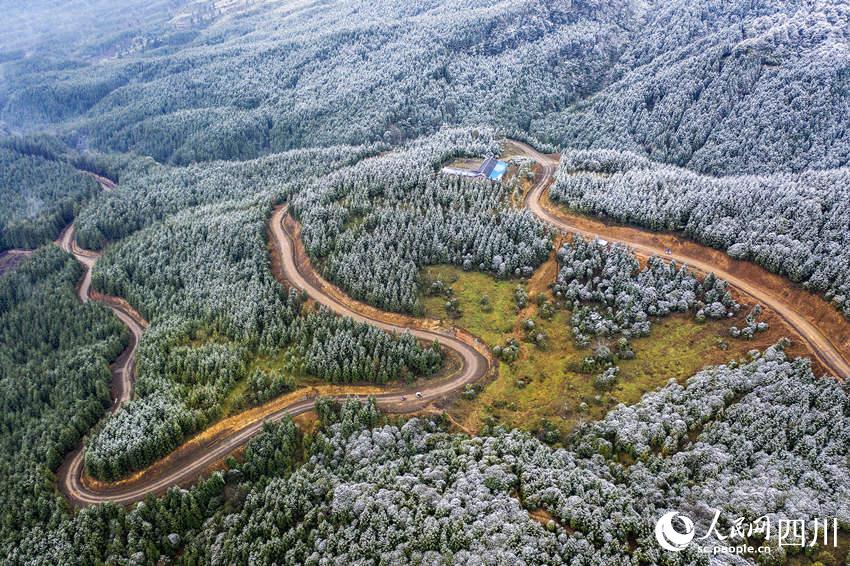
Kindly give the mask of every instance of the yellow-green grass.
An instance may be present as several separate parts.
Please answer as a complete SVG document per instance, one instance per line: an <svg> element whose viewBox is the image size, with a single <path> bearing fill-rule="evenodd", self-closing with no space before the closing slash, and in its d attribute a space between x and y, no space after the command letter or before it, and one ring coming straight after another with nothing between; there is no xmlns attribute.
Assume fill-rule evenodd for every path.
<svg viewBox="0 0 850 566"><path fill-rule="evenodd" d="M248 391L250 378L257 368L271 373L276 373L282 371L290 375L293 379L297 389L305 387L311 387L317 385L326 384L326 382L293 369L290 359L292 354L289 348L283 348L273 353L254 356L250 359L246 377L236 383L222 403L222 414L228 416L245 409L247 406L245 397Z"/></svg>
<svg viewBox="0 0 850 566"><path fill-rule="evenodd" d="M513 296L518 281L498 280L481 272L465 272L458 267L441 265L428 267L423 270L421 277L424 289L428 287L432 281L441 280L454 291L454 295L460 302L462 313L461 317L450 322L456 326L472 331L488 344L493 345L501 341L504 336L512 332L517 318ZM427 296L422 298L425 317L450 321L450 317L445 308L447 298L442 296ZM487 296L490 300L491 310L485 311L480 304L481 296Z"/></svg>
<svg viewBox="0 0 850 566"><path fill-rule="evenodd" d="M704 367L744 357L749 350L774 343L783 335L779 324L752 341L728 339L728 327L734 324L741 326L747 307L735 319L697 323L690 314L680 314L653 321L651 336L633 340L632 345L636 359L619 361L620 373L617 386L611 391L603 393L593 387L594 375L579 372L581 361L593 351L589 348L580 349L575 345L570 329L570 311L558 310L550 321L543 320L535 300L537 292L551 301L551 293L539 282L532 280L530 306L518 313L514 301L514 290L518 284L529 286L515 280L502 281L481 273L464 271L452 266L435 266L424 269L422 280L426 285L438 278L453 289L453 294L458 300L462 315L452 323L479 336L490 346L501 345L513 337L521 342L519 359L510 364L501 362L498 378L485 386L474 400L458 399L447 409L451 416L465 428L478 432L491 417L507 427L533 431L539 429L543 418L565 435L581 422L599 419L618 403L634 404L647 392L656 390L672 379L682 382ZM449 320L444 297L423 297L426 316ZM528 318L535 320L536 330L545 332L548 338L545 350L528 341L521 322ZM490 299L493 311L485 312L479 304L480 297L486 294ZM540 270L551 272L552 258Z"/></svg>
<svg viewBox="0 0 850 566"><path fill-rule="evenodd" d="M474 170L481 166L484 160L481 158L456 158L446 163L446 166L459 169L463 169Z"/></svg>
<svg viewBox="0 0 850 566"><path fill-rule="evenodd" d="M850 555L850 534L843 530L839 530L837 543L834 546L831 533L828 542L829 543L813 556L808 556L804 554L797 548L786 548L791 555L786 562L790 566L837 566L848 563L844 559Z"/></svg>
<svg viewBox="0 0 850 566"><path fill-rule="evenodd" d="M237 382L222 402L222 416L229 416L236 413L246 407L244 401L249 386L249 377L245 377Z"/></svg>
<svg viewBox="0 0 850 566"><path fill-rule="evenodd" d="M682 382L707 365L721 363L733 357L743 355L742 351L731 352L720 349L721 335L728 334L729 323L725 321L716 321L705 323L697 323L691 314L679 314L653 322L650 336L633 340L632 346L637 355L634 360L624 360L619 362L620 372L619 386L614 393L619 400L628 404L637 402L648 389L654 389L663 385L672 378ZM747 343L747 351L752 347ZM730 341L724 340L727 345Z"/></svg>

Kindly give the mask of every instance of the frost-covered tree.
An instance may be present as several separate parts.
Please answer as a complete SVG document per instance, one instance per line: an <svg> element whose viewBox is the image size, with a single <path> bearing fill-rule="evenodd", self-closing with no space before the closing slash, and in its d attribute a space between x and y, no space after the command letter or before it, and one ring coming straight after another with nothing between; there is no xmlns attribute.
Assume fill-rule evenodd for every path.
<svg viewBox="0 0 850 566"><path fill-rule="evenodd" d="M418 273L422 267L435 264L451 264L490 273L498 277L527 276L547 257L551 244L545 227L529 212L516 210L507 203L508 194L504 185L487 180L456 177L437 173L436 168L453 156L484 154L498 149L489 131L448 130L408 145L398 151L364 161L321 178L298 193L293 202L293 210L302 223L302 237L308 253L323 265L325 275L355 297L387 310L421 313Z"/></svg>
<svg viewBox="0 0 850 566"><path fill-rule="evenodd" d="M551 196L554 200L576 210L610 217L619 221L638 224L654 230L676 230L704 244L726 251L733 258L751 260L808 288L822 293L849 317L850 313L850 186L850 171L845 169L759 176L731 176L718 178L694 173L687 170L658 164L633 154L608 151L565 152Z"/></svg>
<svg viewBox="0 0 850 566"><path fill-rule="evenodd" d="M740 307L731 296L726 282L710 275L700 282L686 266L679 267L675 261L666 263L657 257L650 257L645 267L641 268L633 252L623 245L609 245L599 240L586 240L575 234L572 239L558 250L557 257L560 267L553 289L556 298L565 300L572 311L571 324L574 337L579 345L588 345L591 337L606 338L621 335L627 339L649 334L652 319L678 312L694 312L697 319L720 318L736 313Z"/></svg>

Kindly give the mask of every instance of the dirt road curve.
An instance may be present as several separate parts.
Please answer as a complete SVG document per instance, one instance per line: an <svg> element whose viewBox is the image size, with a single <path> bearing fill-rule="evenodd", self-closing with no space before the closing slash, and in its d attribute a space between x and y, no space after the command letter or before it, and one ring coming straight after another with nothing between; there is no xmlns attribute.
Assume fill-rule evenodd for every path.
<svg viewBox="0 0 850 566"><path fill-rule="evenodd" d="M781 295L757 281L748 280L747 275L764 271L744 262L735 262L726 256L720 261L709 263L702 256L716 257L722 253L691 243L687 245L676 245L681 239L673 237L668 238L670 243L652 243L660 238L648 231L636 229L625 230L609 227L600 222L591 223L582 221L553 206L547 206L546 192L552 181L558 165L557 159L542 154L525 144L518 142L510 142L517 151L526 155L542 165L542 177L526 197L526 207L543 220L563 231L578 233L588 237L599 237L612 242L624 243L641 255L646 256L654 255L673 259L703 273L713 272L743 294L770 309L786 322L808 345L810 350L825 367L841 380L850 378L850 363L842 351L847 350L832 339L829 330L824 331L812 320L799 312L801 302L821 300L804 290L795 291L793 284L776 276L772 280L779 280L784 289ZM670 255L664 252L668 246L671 250ZM698 251L698 255L688 251Z"/></svg>
<svg viewBox="0 0 850 566"><path fill-rule="evenodd" d="M135 356L139 340L148 323L122 299L91 293L91 272L101 254L78 247L75 237L75 229L73 222L63 230L56 243L66 252L71 254L84 266L84 275L77 288L77 293L81 302L86 303L90 300L95 300L104 304L127 326L130 332L130 342L111 367L113 377L111 386L113 402L109 412L114 412L132 396L135 367ZM75 481L79 481L83 468L83 449L81 445L66 457L56 474L63 492L72 494ZM105 190L111 190L115 186L113 182L97 177Z"/></svg>
<svg viewBox="0 0 850 566"><path fill-rule="evenodd" d="M287 283L305 291L312 299L339 314L393 332L407 332L424 341L439 340L443 347L454 351L461 360L461 367L449 377L434 380L419 389L422 398L416 398L416 390L389 390L374 396L379 406L391 412L413 412L483 377L490 370L492 362L486 346L470 335L437 328L435 323L387 314L383 317L377 309L358 302L338 298L338 293L331 294L335 288L316 273L303 256L297 254L296 243L283 224L287 209L280 207L275 210L270 223L275 259ZM264 421L276 421L287 415L295 416L313 409L315 398L307 397L281 407L270 404L270 411L252 419L243 426L225 429L211 441L190 440L158 464L151 473L142 472L128 481L99 485L84 482L82 452L78 450L70 456L57 473L60 489L73 504L81 506L109 501L125 505L142 499L147 495L161 493L173 486L189 483L205 470L244 444L261 429ZM362 388L354 387L338 388L346 390L338 397L364 397ZM86 265L93 265L96 257L82 253L78 258ZM73 232L62 240L69 249L74 249ZM88 273L80 287L88 292L91 278ZM401 325L397 319L405 319Z"/></svg>
<svg viewBox="0 0 850 566"><path fill-rule="evenodd" d="M130 399L133 385L135 353L137 345L142 333L148 324L139 314L122 300L114 297L105 296L93 293L91 289L91 271L101 254L83 249L78 246L75 239L75 229L73 224L67 227L60 236L58 243L63 250L73 255L84 267L84 275L78 286L78 296L81 302L85 303L92 300L105 304L130 330L131 338L130 342L125 350L112 366L112 370L114 378L112 386L114 403L112 409L113 413L121 404Z"/></svg>
<svg viewBox="0 0 850 566"><path fill-rule="evenodd" d="M315 301L337 313L388 331L408 332L424 341L439 340L444 347L453 351L461 361L460 368L447 377L435 379L419 389L423 397L417 399L414 390L388 389L373 395L383 409L397 413L413 412L483 377L494 364L487 347L469 333L441 328L436 322L387 313L349 298L339 289L322 278L309 263L300 240L297 222L288 217L285 206L274 209L269 228L274 272L281 282L302 289ZM229 423L202 433L190 440L158 463L126 480L110 484L84 481L82 475L83 462L81 448L70 455L57 473L60 489L75 506L82 506L109 501L124 504L135 502L150 494L160 494L172 486L189 484L203 472L244 444L261 429L264 421L276 421L287 415L295 416L313 409L314 395L283 399L249 411L250 417L228 419ZM805 340L824 365L843 378L850 376L850 365L830 339L782 297L765 291L755 284L693 255L679 252L668 256L703 272L712 271L742 292L771 309ZM558 165L557 159L542 154L520 142L508 142L512 149L537 161L543 169L526 199L526 206L537 216L561 230L626 243L640 254L664 256L665 249L642 240L617 238L617 233L602 226L589 230L569 214L548 206L545 197ZM134 341L113 367L121 385L114 409L130 397L135 347L145 323L122 300L91 295L91 268L99 256L76 246L72 225L62 234L59 244L86 266L86 274L79 286L80 299L86 301L91 297L106 303L132 331ZM364 397L364 387L336 387L336 397Z"/></svg>

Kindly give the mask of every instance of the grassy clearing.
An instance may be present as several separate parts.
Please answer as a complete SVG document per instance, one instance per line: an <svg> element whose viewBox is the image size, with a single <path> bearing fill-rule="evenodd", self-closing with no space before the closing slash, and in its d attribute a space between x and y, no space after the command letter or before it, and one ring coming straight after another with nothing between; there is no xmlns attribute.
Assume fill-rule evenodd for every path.
<svg viewBox="0 0 850 566"><path fill-rule="evenodd" d="M462 169L474 170L480 167L484 160L481 158L456 158L445 164L445 166L453 168Z"/></svg>
<svg viewBox="0 0 850 566"><path fill-rule="evenodd" d="M562 436L569 433L580 423L598 419L619 402L630 404L639 400L644 393L658 389L672 379L682 382L704 367L744 357L748 351L775 343L783 333L780 325L771 320L771 329L749 341L728 338L728 327L734 324L740 325L749 308L745 306L735 319L697 323L690 314L681 314L654 321L651 336L631 341L637 358L620 361L619 383L611 392L601 393L593 386L594 376L575 371L591 349L578 349L574 342L569 327L570 311L557 310L551 320L544 320L536 300L537 294L551 299L547 286L557 269L553 256L528 282L497 280L483 273L467 272L452 266L435 266L424 269L422 276L425 289L437 278L450 287L460 309L460 316L450 322L479 336L490 346L501 345L512 337L520 341L520 352L517 360L509 364L500 361L499 377L483 389L475 399L458 399L447 409L450 416L467 430L478 431L489 422L536 432L551 430ZM426 316L446 320L454 318L446 308L447 297L427 297L422 298ZM547 333L546 347L542 349L527 339L521 323L528 318L535 320L537 330ZM519 311L514 301L514 290L519 284L530 293L529 306ZM493 310L482 309L480 297L487 295Z"/></svg>
<svg viewBox="0 0 850 566"><path fill-rule="evenodd" d="M476 272L465 272L461 269L453 266L433 266L425 269L422 274L423 287L427 289L432 281L441 280L452 288L455 296L461 304L461 316L457 318L452 317L445 308L447 298L443 296L425 296L422 300L425 316L429 318L449 320L456 326L472 330L488 344L494 344L500 341L503 336L512 332L516 321L515 305L513 295L517 282L497 280L487 274ZM482 297L488 297L491 307L489 311L481 306Z"/></svg>
<svg viewBox="0 0 850 566"><path fill-rule="evenodd" d="M249 378L246 377L237 382L222 402L222 416L230 416L238 412L243 409L245 405L244 400L249 387Z"/></svg>
<svg viewBox="0 0 850 566"><path fill-rule="evenodd" d="M284 348L271 354L254 356L250 359L246 377L237 382L222 403L222 415L227 416L233 415L250 407L246 397L250 386L249 380L257 369L265 371L270 374L275 374L282 372L292 378L295 385L294 390L322 385L327 383L318 378L310 376L299 370L290 348Z"/></svg>

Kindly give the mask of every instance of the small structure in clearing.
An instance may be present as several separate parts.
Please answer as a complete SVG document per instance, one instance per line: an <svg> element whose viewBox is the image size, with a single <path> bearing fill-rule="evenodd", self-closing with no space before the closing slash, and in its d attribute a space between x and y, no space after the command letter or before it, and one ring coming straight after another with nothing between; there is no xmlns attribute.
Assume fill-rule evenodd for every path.
<svg viewBox="0 0 850 566"><path fill-rule="evenodd" d="M508 167L508 163L497 159L494 157L487 157L480 166L475 169L469 169L458 167L446 166L441 171L446 174L468 177L485 177L495 181L500 181Z"/></svg>

